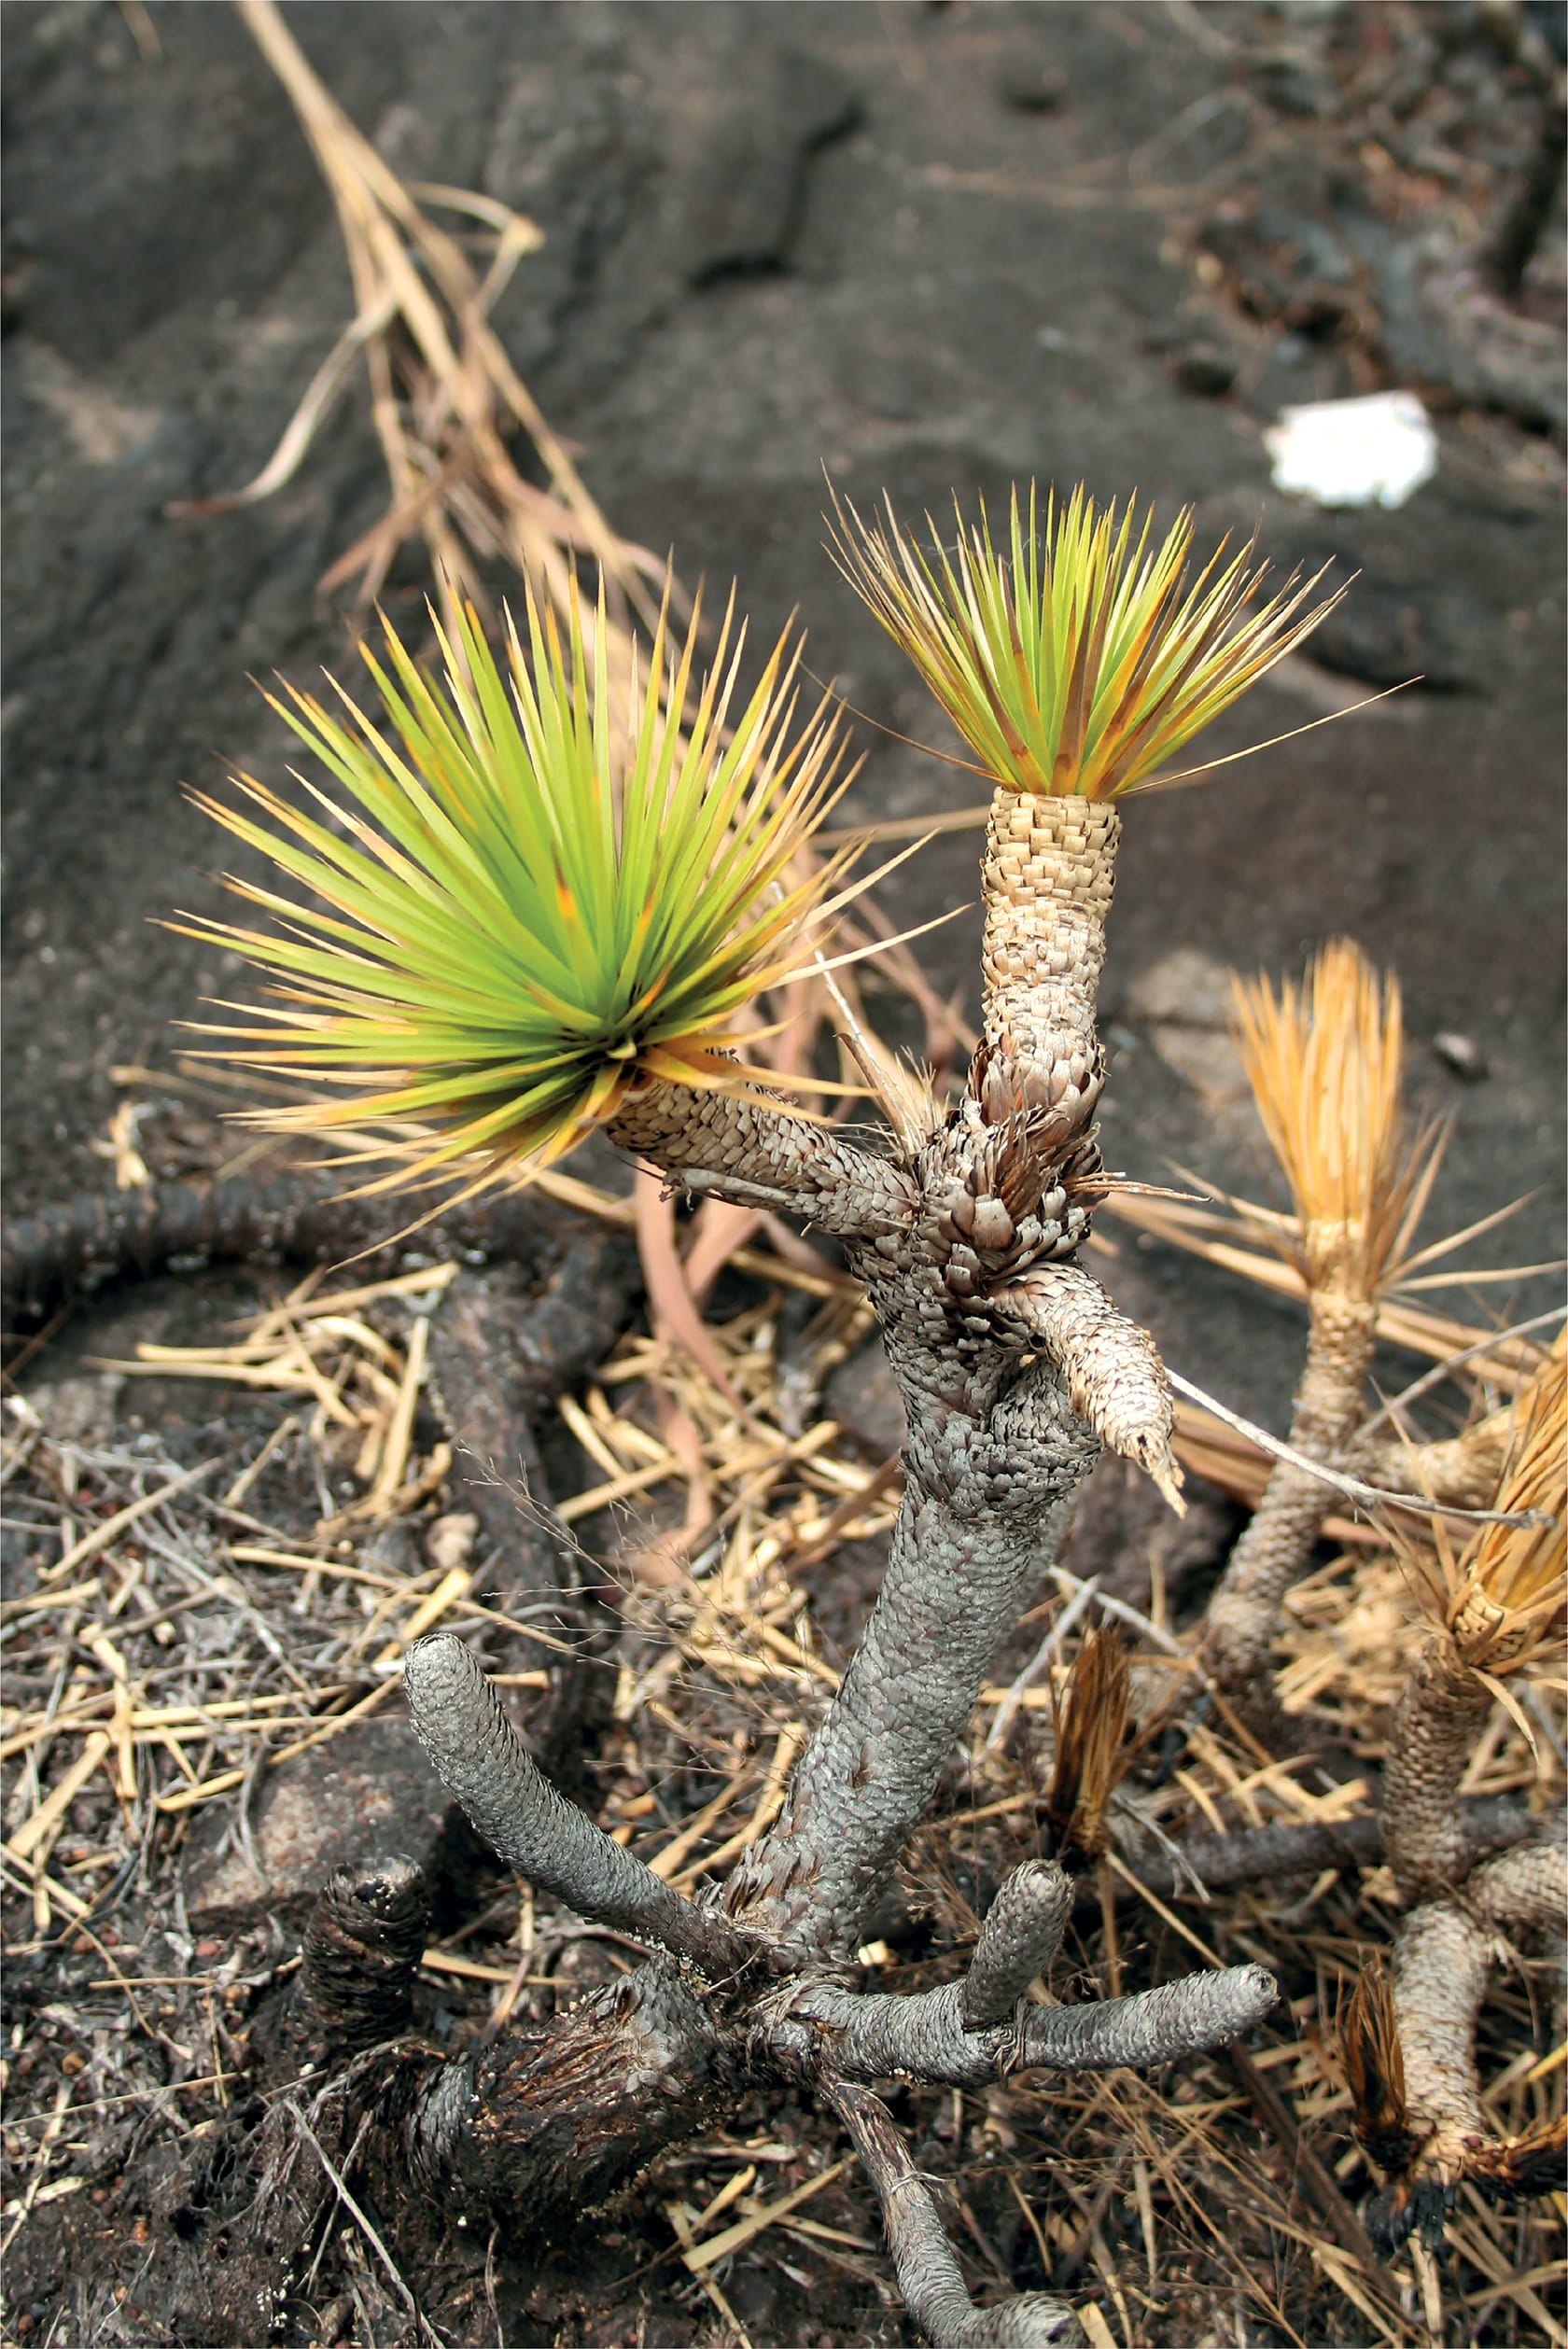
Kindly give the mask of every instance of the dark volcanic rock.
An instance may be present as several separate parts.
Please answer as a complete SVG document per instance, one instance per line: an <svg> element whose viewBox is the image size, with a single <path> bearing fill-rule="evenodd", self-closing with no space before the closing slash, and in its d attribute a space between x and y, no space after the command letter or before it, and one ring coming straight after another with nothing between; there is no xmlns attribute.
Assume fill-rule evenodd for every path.
<svg viewBox="0 0 1568 2349"><path fill-rule="evenodd" d="M803 53L759 25L753 13L713 10L705 64L685 89L675 245L681 273L697 289L729 279L784 270L802 219L809 161L824 146L851 131L861 118L861 101L850 84L822 58Z"/></svg>
<svg viewBox="0 0 1568 2349"><path fill-rule="evenodd" d="M903 1403L880 1337L875 1335L831 1373L824 1391L823 1405L868 1456L879 1461L902 1448L907 1433Z"/></svg>
<svg viewBox="0 0 1568 2349"><path fill-rule="evenodd" d="M407 1720L395 1716L365 1722L292 1759L264 1779L251 1808L248 1849L226 1805L203 1813L192 1837L185 1884L188 1911L194 1925L234 1925L265 1911L301 1924L332 1868L394 1850L404 1853L437 1878L449 1801Z"/></svg>

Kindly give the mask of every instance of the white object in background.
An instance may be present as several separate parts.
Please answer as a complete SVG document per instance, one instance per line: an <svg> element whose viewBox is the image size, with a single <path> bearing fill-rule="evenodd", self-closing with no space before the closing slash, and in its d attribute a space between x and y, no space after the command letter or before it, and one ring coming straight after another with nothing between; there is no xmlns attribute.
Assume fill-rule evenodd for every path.
<svg viewBox="0 0 1568 2349"><path fill-rule="evenodd" d="M1378 503L1388 509L1397 508L1437 471L1438 441L1421 398L1410 391L1393 392L1285 408L1263 438L1273 462L1273 484L1283 493L1306 496L1323 507L1356 507Z"/></svg>

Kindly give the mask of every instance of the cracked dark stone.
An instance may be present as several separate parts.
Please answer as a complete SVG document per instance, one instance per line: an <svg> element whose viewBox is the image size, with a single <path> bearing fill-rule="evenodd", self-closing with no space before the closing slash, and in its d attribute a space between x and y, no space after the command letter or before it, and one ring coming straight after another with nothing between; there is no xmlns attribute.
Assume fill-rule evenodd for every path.
<svg viewBox="0 0 1568 2349"><path fill-rule="evenodd" d="M240 1925L270 1913L292 1924L302 1924L329 1872L385 1849L403 1851L436 1882L440 1882L450 1801L401 1710L346 1728L340 1737L295 1757L263 1779L250 1810L250 1849L260 1867L259 1877L226 1807L198 1817L187 1863L186 1901L191 1923L198 1927Z"/></svg>
<svg viewBox="0 0 1568 2349"><path fill-rule="evenodd" d="M1238 368L1234 356L1220 345L1211 342L1196 342L1178 352L1171 363L1172 379L1184 391L1205 398L1219 398L1229 392L1236 382Z"/></svg>
<svg viewBox="0 0 1568 2349"><path fill-rule="evenodd" d="M682 153L674 248L683 276L693 288L710 287L724 280L776 273L787 267L803 214L805 177L813 156L854 129L861 118L861 103L853 87L822 62L761 32L753 18L722 20L715 9L707 68L685 97L689 141Z"/></svg>

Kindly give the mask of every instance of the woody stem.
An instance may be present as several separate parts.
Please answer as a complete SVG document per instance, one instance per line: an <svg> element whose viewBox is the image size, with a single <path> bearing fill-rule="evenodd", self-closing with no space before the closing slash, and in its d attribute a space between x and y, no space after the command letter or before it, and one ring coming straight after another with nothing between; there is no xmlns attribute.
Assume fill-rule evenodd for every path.
<svg viewBox="0 0 1568 2349"><path fill-rule="evenodd" d="M1289 1462L1278 1462L1259 1505L1238 1541L1210 1603L1207 1631L1208 1661L1217 1685L1227 1695L1255 1691L1268 1666L1283 1598L1303 1572L1333 1502L1329 1487ZM1290 1439L1293 1447L1326 1463L1337 1460L1363 1418L1365 1387L1375 1342L1376 1307L1364 1298L1323 1288L1310 1293L1307 1361L1293 1412Z"/></svg>
<svg viewBox="0 0 1568 2349"><path fill-rule="evenodd" d="M896 1165L853 1146L833 1129L748 1098L657 1082L627 1099L608 1129L611 1141L691 1189L792 1214L841 1238L872 1237L908 1220L917 1195L913 1182Z"/></svg>
<svg viewBox="0 0 1568 2349"><path fill-rule="evenodd" d="M1047 1107L1080 1102L1085 1119L1103 1085L1105 1065L1096 1028L1096 1007L1122 821L1113 803L1041 795L998 788L989 813L982 870L986 916L983 948L985 1038L990 1052L1004 1055L1042 1083Z"/></svg>

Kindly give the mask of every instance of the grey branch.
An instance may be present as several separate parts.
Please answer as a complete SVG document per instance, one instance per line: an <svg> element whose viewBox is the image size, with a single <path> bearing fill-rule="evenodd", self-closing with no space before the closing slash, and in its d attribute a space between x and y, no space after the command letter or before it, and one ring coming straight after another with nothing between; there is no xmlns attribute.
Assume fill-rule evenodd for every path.
<svg viewBox="0 0 1568 2349"><path fill-rule="evenodd" d="M1147 1843L1121 1846L1122 1855L1137 1880L1113 1887L1116 1900L1136 1898L1142 1890L1161 1898L1205 1898L1212 1893L1265 1878L1283 1878L1332 1867L1355 1868L1375 1865L1386 1853L1383 1819L1370 1813L1334 1823L1290 1821L1223 1834L1193 1834L1163 1849ZM1533 1838L1536 1824L1523 1803L1510 1797L1464 1798L1456 1807L1463 1870L1497 1852ZM1099 1912L1099 1893L1093 1879L1080 1879L1075 1893L1081 1907Z"/></svg>
<svg viewBox="0 0 1568 2349"><path fill-rule="evenodd" d="M1224 2045L1259 2021L1277 2001L1277 1984L1262 1966L1251 1965L1194 1975L1135 1995L1074 2007L1021 2006L1004 2022L966 2030L963 2020L964 1982L912 1996L854 1993L834 1983L813 1982L789 2002L785 2045L798 2056L801 2024L815 2027L817 2063L823 2072L868 2082L904 2074L931 2084L980 2089L1016 2070L1037 2068L1071 2072L1158 2065L1181 2056Z"/></svg>
<svg viewBox="0 0 1568 2349"><path fill-rule="evenodd" d="M1093 2005L1027 2009L1022 2025L1019 2064L1071 2072L1155 2065L1225 2044L1255 2025L1276 2005L1279 1985L1262 1965L1250 1964L1195 1974L1142 1992Z"/></svg>
<svg viewBox="0 0 1568 2349"><path fill-rule="evenodd" d="M649 1160L674 1180L742 1205L763 1205L804 1219L841 1237L862 1238L899 1229L913 1221L919 1199L911 1176L889 1160L857 1148L831 1128L791 1116L782 1107L672 1084L654 1084L623 1105L609 1131L618 1147Z"/></svg>
<svg viewBox="0 0 1568 2349"><path fill-rule="evenodd" d="M1547 1833L1476 1867L1463 1884L1462 1898L1492 1929L1520 1936L1560 1930L1568 1906L1568 1844L1564 1841L1565 1823L1561 1812L1541 1823Z"/></svg>
<svg viewBox="0 0 1568 2349"><path fill-rule="evenodd" d="M734 1975L755 1952L743 1937L715 1914L695 1908L610 1839L545 1780L504 1714L479 1667L455 1635L441 1632L417 1643L410 1651L404 1666L405 1690L415 1727L443 1783L498 1855L537 1888L550 1892L587 1918L652 1941L714 1977Z"/></svg>
<svg viewBox="0 0 1568 2349"><path fill-rule="evenodd" d="M1004 1880L987 1914L961 1986L960 2019L966 2032L1007 2021L1035 1977L1044 1974L1057 1954L1073 1905L1073 1886L1063 1869L1053 1863L1027 1862Z"/></svg>
<svg viewBox="0 0 1568 2349"><path fill-rule="evenodd" d="M1065 1377L1073 1407L1107 1447L1143 1468L1179 1514L1182 1474L1171 1448L1175 1414L1167 1374L1151 1337L1116 1311L1099 1282L1073 1262L1039 1264L1021 1279L993 1292L992 1302L999 1313L1023 1328Z"/></svg>
<svg viewBox="0 0 1568 2349"><path fill-rule="evenodd" d="M797 1954L852 1955L865 1918L933 1795L943 1766L967 1726L985 1672L1039 1577L1042 1551L1049 1556L1067 1522L1043 1492L1039 1510L1025 1521L960 1515L950 1502L920 1488L912 1476L905 1489L881 1591L845 1681L796 1771L784 1813L763 1843L738 1862L724 1890L728 1912ZM1057 1493L1070 1493L1095 1455L1090 1445L1060 1468Z"/></svg>
<svg viewBox="0 0 1568 2349"><path fill-rule="evenodd" d="M878 2194L889 2249L905 2302L933 2349L1085 2349L1085 2334L1068 2304L1047 2294L1020 2294L984 2310L973 2306L931 2195L881 2101L864 2089L836 2079L822 2082L822 2092L839 2115Z"/></svg>

